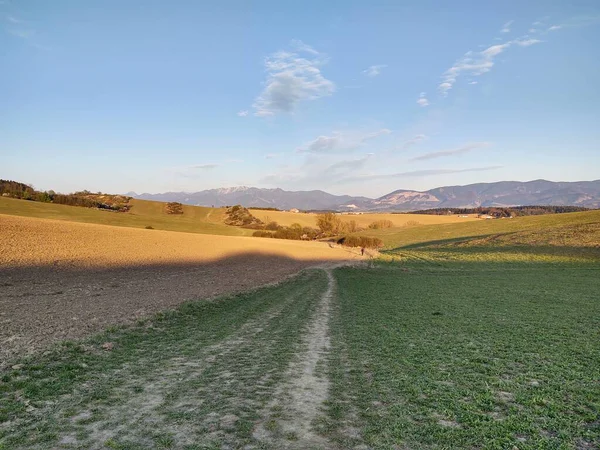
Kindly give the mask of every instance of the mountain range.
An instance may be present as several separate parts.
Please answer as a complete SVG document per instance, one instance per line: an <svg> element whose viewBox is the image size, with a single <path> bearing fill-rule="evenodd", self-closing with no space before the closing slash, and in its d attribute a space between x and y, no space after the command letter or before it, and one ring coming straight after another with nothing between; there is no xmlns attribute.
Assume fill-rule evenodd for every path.
<svg viewBox="0 0 600 450"><path fill-rule="evenodd" d="M434 208L457 207L540 205L577 206L592 208L600 208L600 180L573 182L555 182L544 180L536 180L527 182L511 181L472 184L463 186L446 186L424 191L400 189L375 199L360 196L334 195L320 190L304 191L287 191L279 188L269 189L250 187L237 187L213 189L193 193L179 192L169 192L157 194L138 194L131 192L126 195L141 199L169 202L178 202L191 205L216 207L239 204L248 207L271 207L285 210L295 208L300 210L377 211L405 211Z"/></svg>

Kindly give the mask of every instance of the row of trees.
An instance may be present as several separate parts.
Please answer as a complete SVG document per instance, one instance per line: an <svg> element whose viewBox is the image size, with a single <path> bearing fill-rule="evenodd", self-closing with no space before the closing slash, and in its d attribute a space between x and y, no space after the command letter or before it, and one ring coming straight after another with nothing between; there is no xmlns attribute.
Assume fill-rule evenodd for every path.
<svg viewBox="0 0 600 450"><path fill-rule="evenodd" d="M127 204L129 198L120 196L107 196L118 198L119 202L106 201L102 193L93 194L89 191L81 191L70 194L61 194L57 193L52 190L44 191L36 191L33 186L11 180L0 180L0 196L32 201L45 202L75 206L113 210L120 211L125 211L129 208Z"/></svg>
<svg viewBox="0 0 600 450"><path fill-rule="evenodd" d="M525 216L549 214L561 213L580 212L589 210L589 208L573 206L532 205L532 206L496 207L459 208L436 208L411 212L411 214L443 215L464 214L470 214L489 215L495 217L508 217Z"/></svg>
<svg viewBox="0 0 600 450"><path fill-rule="evenodd" d="M362 236L348 235L350 233L355 233L362 230L354 220L346 222L334 213L325 213L316 215L316 220L318 228L304 227L296 222L288 227L279 225L276 221L271 221L264 225L261 229L254 232L253 236L260 237L299 240L311 240L323 238L343 236L337 240L339 244L352 247L379 248L383 245L381 239ZM385 228L394 224L390 221L378 221L382 223L373 223L371 229Z"/></svg>

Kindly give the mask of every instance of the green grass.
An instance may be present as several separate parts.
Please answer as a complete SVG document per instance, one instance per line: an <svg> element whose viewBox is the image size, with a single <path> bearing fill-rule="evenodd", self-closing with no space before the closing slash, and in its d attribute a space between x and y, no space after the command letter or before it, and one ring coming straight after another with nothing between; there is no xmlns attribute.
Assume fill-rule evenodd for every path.
<svg viewBox="0 0 600 450"><path fill-rule="evenodd" d="M253 442L252 430L298 348L302 332L327 284L327 278L321 270L305 272L284 284L210 302L192 302L131 328L117 328L79 343L67 343L44 355L24 360L21 366L3 373L0 383L0 449L31 447L55 448L61 444L82 448L102 447L119 448L221 448L225 445L237 448ZM111 350L102 349L105 341L114 344Z"/></svg>
<svg viewBox="0 0 600 450"><path fill-rule="evenodd" d="M371 448L512 448L527 449L550 448L597 448L600 444L600 301L600 274L596 264L498 263L445 263L440 266L410 259L406 264L381 264L369 270L341 269L335 272L338 283L338 311L332 326L334 346L330 372L334 385L329 403L329 419L323 428L344 447L349 444L346 429L349 423L362 430L364 443Z"/></svg>
<svg viewBox="0 0 600 450"><path fill-rule="evenodd" d="M225 209L217 208L200 207L183 205L184 215L170 215L165 212L165 203L141 200L131 199L132 209L125 213L71 206L14 199L0 197L0 214L60 220L118 226L140 228L150 226L155 229L160 230L222 235L245 236L251 235L252 231L223 224Z"/></svg>
<svg viewBox="0 0 600 450"><path fill-rule="evenodd" d="M600 210L578 213L552 214L539 216L519 217L512 219L502 219L471 221L467 222L435 225L429 225L401 228L395 228L380 230L368 230L358 234L382 238L386 249L390 249L428 242L478 237L531 230L541 230L547 228L581 224L600 223Z"/></svg>
<svg viewBox="0 0 600 450"><path fill-rule="evenodd" d="M313 425L319 436L329 439L330 448L417 449L600 449L600 212L590 212L460 224L416 227L392 231L383 257L364 268L338 268L329 328L331 347L316 368L329 379L329 396ZM132 327L114 329L79 343L66 343L46 354L33 356L0 375L0 449L102 446L110 448L279 448L255 436L258 427L290 443L303 444L303 434L280 427L291 420L281 389L291 376L286 370L303 353L303 339L329 283L323 271L311 270L284 284L210 302L193 302ZM104 342L113 342L113 350L101 349Z"/></svg>

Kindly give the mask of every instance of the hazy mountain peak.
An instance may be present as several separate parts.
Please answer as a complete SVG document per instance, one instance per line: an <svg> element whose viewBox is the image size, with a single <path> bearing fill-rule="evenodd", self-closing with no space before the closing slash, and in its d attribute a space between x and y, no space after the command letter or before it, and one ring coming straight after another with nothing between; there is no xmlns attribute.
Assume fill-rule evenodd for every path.
<svg viewBox="0 0 600 450"><path fill-rule="evenodd" d="M576 182L554 182L546 180L533 180L528 182L508 181L474 184L462 186L445 186L423 191L400 189L376 199L343 195L333 195L320 190L304 191L288 191L278 188L269 189L241 186L214 189L192 193L171 193L131 195L137 198L160 201L177 201L182 203L203 206L225 206L237 204L253 207L272 207L280 209L323 210L404 211L443 207L513 206L532 205L581 206L592 208L600 208L600 180Z"/></svg>

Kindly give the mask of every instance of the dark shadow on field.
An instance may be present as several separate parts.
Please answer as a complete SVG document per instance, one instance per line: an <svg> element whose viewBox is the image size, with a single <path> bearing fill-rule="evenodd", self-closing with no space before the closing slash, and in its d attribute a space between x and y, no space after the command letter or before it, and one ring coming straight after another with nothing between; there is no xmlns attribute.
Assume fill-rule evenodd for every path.
<svg viewBox="0 0 600 450"><path fill-rule="evenodd" d="M74 266L33 266L8 269L0 267L0 368L7 364L8 360L45 347L54 342L82 337L103 329L110 325L130 323L159 311L172 308L187 301L203 299L245 291L265 284L277 282L305 268L330 262L322 259L304 260L261 253L241 253L237 255L210 262L171 264L153 264L87 269Z"/></svg>
<svg viewBox="0 0 600 450"><path fill-rule="evenodd" d="M393 252L398 250L407 249L420 249L426 247L437 246L441 246L461 243L465 243L472 240L478 239L482 239L489 238L495 234L486 234L482 235L463 237L435 240L417 243L399 247L385 251L388 252ZM513 234L511 233L505 233L508 234Z"/></svg>

